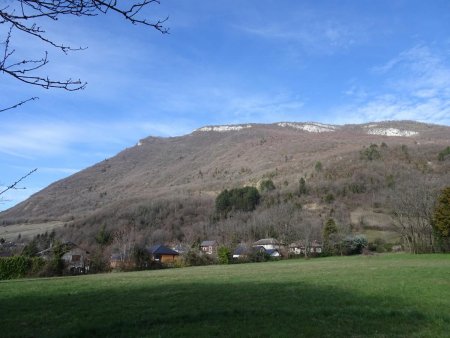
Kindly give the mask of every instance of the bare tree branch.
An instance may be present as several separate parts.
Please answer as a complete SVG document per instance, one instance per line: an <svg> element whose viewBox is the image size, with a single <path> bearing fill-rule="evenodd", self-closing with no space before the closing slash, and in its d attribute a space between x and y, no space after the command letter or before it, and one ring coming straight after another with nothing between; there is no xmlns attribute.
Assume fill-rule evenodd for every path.
<svg viewBox="0 0 450 338"><path fill-rule="evenodd" d="M0 109L0 113L8 110L16 108L30 101L33 101L38 99L38 97L31 97L31 98L24 100L12 106L6 108Z"/></svg>
<svg viewBox="0 0 450 338"><path fill-rule="evenodd" d="M35 168L22 177L12 184L8 186L1 191L0 192L0 196L10 190L25 189L27 188L21 187L23 188L18 187L18 184L26 178L38 170Z"/></svg>
<svg viewBox="0 0 450 338"><path fill-rule="evenodd" d="M66 80L55 80L43 75L38 75L34 73L49 63L47 50L41 58L15 58L15 51L12 47L12 30L18 30L66 54L71 51L76 51L86 49L81 47L74 48L55 41L49 38L45 29L39 24L48 20L58 21L60 17L65 16L86 17L106 14L110 11L118 14L134 25L141 25L156 29L163 34L168 33L168 29L164 25L168 18L152 21L140 16L142 10L153 4L159 4L160 0L140 0L128 1L108 0L104 1L94 0L14 0L11 4L0 8L0 24L9 25L5 38L0 44L4 45L0 58L0 72L24 83L46 89L56 88L71 91L83 90L87 83L80 80L74 80L70 78ZM1 109L0 112L15 108L31 100L26 100L7 108Z"/></svg>

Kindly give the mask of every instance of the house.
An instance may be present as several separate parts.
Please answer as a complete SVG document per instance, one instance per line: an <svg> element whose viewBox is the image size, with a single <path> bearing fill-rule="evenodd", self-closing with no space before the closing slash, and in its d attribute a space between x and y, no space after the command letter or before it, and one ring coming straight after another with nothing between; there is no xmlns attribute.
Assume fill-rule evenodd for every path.
<svg viewBox="0 0 450 338"><path fill-rule="evenodd" d="M256 260L259 261L264 261L268 258L281 258L282 256L280 249L266 249L262 246L253 246L252 249L252 255L256 256Z"/></svg>
<svg viewBox="0 0 450 338"><path fill-rule="evenodd" d="M233 259L240 259L248 257L248 256L250 253L250 249L244 244L239 244L233 252L233 256L232 254Z"/></svg>
<svg viewBox="0 0 450 338"><path fill-rule="evenodd" d="M76 244L72 242L65 242L59 245L63 254L61 258L64 262L66 270L67 270L74 274L85 273L89 272L89 252ZM54 246L47 249L39 252L36 254L46 260L48 260L52 258L54 254Z"/></svg>
<svg viewBox="0 0 450 338"><path fill-rule="evenodd" d="M289 247L289 253L297 255L304 254L306 249L303 241L298 241L300 242L295 242L290 244Z"/></svg>
<svg viewBox="0 0 450 338"><path fill-rule="evenodd" d="M315 240L310 244L310 251L311 253L318 254L322 253L323 249L323 245Z"/></svg>
<svg viewBox="0 0 450 338"><path fill-rule="evenodd" d="M208 240L201 242L200 247L201 251L206 254L217 254L218 243L214 240Z"/></svg>
<svg viewBox="0 0 450 338"><path fill-rule="evenodd" d="M181 255L186 253L190 250L189 246L185 245L181 243L178 244L172 247L173 250L177 252Z"/></svg>
<svg viewBox="0 0 450 338"><path fill-rule="evenodd" d="M175 262L178 258L179 254L178 252L163 245L155 245L147 249L147 252L151 255L151 259L158 262L163 263L171 263Z"/></svg>
<svg viewBox="0 0 450 338"><path fill-rule="evenodd" d="M62 259L65 263L67 268L70 272L75 274L86 273L89 271L89 263L90 265L89 256L89 252L71 242L72 246L68 251L63 254Z"/></svg>
<svg viewBox="0 0 450 338"><path fill-rule="evenodd" d="M280 258L282 256L279 250L277 249L265 249L265 253L271 257L272 258Z"/></svg>
<svg viewBox="0 0 450 338"><path fill-rule="evenodd" d="M306 251L311 254L318 254L322 253L323 249L323 248L322 244L315 240L311 242L310 242L308 246L306 246L304 241L295 242L289 245L289 253L297 255L304 254L305 254Z"/></svg>
<svg viewBox="0 0 450 338"><path fill-rule="evenodd" d="M266 239L261 239L253 243L252 247L262 247L267 250L276 249L280 249L280 242L277 240L273 238L264 238Z"/></svg>

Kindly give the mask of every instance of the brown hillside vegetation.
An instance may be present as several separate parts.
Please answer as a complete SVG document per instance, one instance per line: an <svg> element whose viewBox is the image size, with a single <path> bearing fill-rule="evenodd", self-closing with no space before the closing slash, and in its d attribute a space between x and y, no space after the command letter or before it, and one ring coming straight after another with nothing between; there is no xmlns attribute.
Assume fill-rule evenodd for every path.
<svg viewBox="0 0 450 338"><path fill-rule="evenodd" d="M214 236L225 241L250 240L256 237L273 234L283 223L286 228L295 223L323 224L326 218L332 216L345 226L369 228L392 227L390 214L395 196L411 186L423 182L435 188L450 184L450 158L438 161L438 154L450 144L450 127L403 121L399 122L382 122L359 125L331 126L312 123L254 124L224 128L204 127L186 136L167 138L149 137L114 156L49 186L18 205L0 214L0 223L4 225L53 221L65 221L64 236L89 243L102 224L112 228L134 225L140 232L143 241L195 240L200 236ZM236 212L226 219L218 219L214 213L214 199L220 191L236 187L256 186L265 179L271 179L277 189L263 193L262 201L255 212L245 213ZM306 180L307 193L299 193L299 180L302 176Z"/></svg>

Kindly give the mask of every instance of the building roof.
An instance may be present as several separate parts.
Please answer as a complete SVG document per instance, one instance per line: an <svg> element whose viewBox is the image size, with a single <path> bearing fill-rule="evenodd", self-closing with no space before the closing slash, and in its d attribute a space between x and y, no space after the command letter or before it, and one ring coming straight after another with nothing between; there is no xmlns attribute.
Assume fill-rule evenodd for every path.
<svg viewBox="0 0 450 338"><path fill-rule="evenodd" d="M181 243L180 243L175 246L171 248L179 253L183 253L188 252L190 248L186 245Z"/></svg>
<svg viewBox="0 0 450 338"><path fill-rule="evenodd" d="M178 252L167 247L163 245L155 245L153 246L147 249L147 250L150 254L155 255L179 255L179 253Z"/></svg>
<svg viewBox="0 0 450 338"><path fill-rule="evenodd" d="M13 253L11 252L7 252L4 251L0 252L0 257L12 257L13 255Z"/></svg>
<svg viewBox="0 0 450 338"><path fill-rule="evenodd" d="M121 255L117 253L115 253L111 255L110 259L113 260L121 260Z"/></svg>
<svg viewBox="0 0 450 338"><path fill-rule="evenodd" d="M305 246L305 245L304 241L300 241L292 243L288 246L291 248L304 248Z"/></svg>
<svg viewBox="0 0 450 338"><path fill-rule="evenodd" d="M264 238L266 239L261 239L253 243L253 245L270 245L270 244L274 245L278 245L280 244L279 241L273 238Z"/></svg>
<svg viewBox="0 0 450 338"><path fill-rule="evenodd" d="M281 255L278 249L266 249L265 251L268 255L272 256L276 251L279 255Z"/></svg>
<svg viewBox="0 0 450 338"><path fill-rule="evenodd" d="M217 241L213 240L205 240L207 241L202 241L200 245L201 246L213 246L217 245Z"/></svg>
<svg viewBox="0 0 450 338"><path fill-rule="evenodd" d="M61 247L63 252L66 253L70 251L75 248L78 248L84 251L88 254L90 253L76 244L70 241L68 241L60 244ZM53 254L53 251L55 247L51 246L51 247L41 251L36 254L39 256Z"/></svg>
<svg viewBox="0 0 450 338"><path fill-rule="evenodd" d="M249 253L249 249L246 245L242 245L242 244L236 247L233 253L233 255L247 255Z"/></svg>

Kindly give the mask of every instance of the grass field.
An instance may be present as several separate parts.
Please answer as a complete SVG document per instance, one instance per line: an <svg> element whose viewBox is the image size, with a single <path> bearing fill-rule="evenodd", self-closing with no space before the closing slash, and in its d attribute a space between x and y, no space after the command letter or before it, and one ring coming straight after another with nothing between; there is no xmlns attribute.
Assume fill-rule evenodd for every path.
<svg viewBox="0 0 450 338"><path fill-rule="evenodd" d="M0 337L171 337L175 336L220 337L450 337L450 255L424 255L388 254L375 256L337 257L222 266L211 266L126 273L115 273L62 278L17 280L0 282Z"/></svg>
<svg viewBox="0 0 450 338"><path fill-rule="evenodd" d="M51 222L30 224L28 223L16 224L4 226L0 226L0 238L3 238L8 241L13 241L17 239L19 235L23 239L30 239L30 240L39 234L43 234L46 232L50 233L51 231L64 226L64 222L56 221L49 221Z"/></svg>

